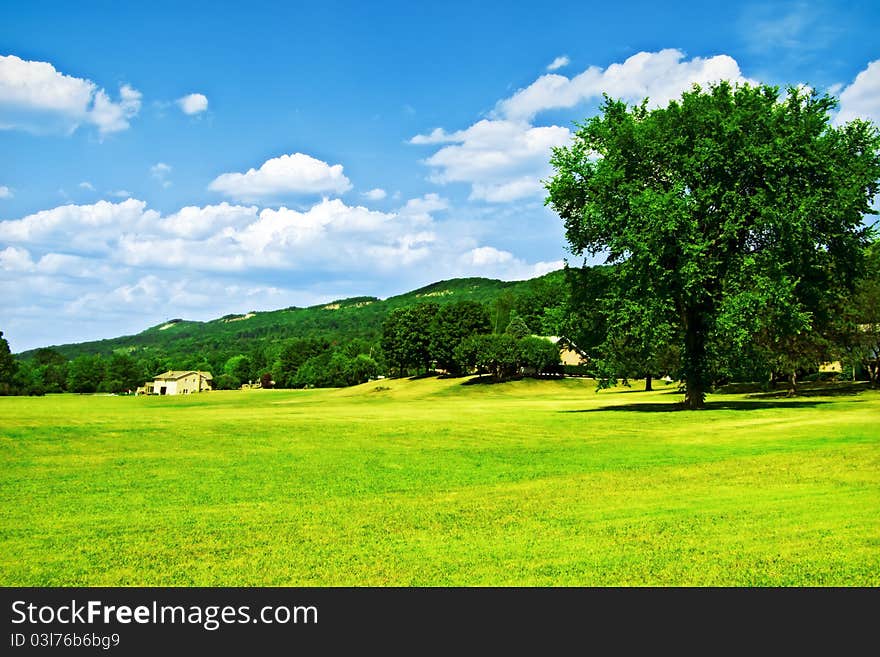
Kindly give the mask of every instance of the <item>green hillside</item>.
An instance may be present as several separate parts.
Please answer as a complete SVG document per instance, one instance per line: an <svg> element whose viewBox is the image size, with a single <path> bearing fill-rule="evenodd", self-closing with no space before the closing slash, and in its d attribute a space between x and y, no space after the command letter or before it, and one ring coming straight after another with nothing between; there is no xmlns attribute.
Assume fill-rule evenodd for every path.
<svg viewBox="0 0 880 657"><path fill-rule="evenodd" d="M354 339L379 340L383 319L392 309L424 302L443 304L470 299L491 306L506 293L513 297L543 283L562 280L562 270L535 279L511 282L482 278L466 278L441 281L409 292L382 300L375 297L354 297L305 308L295 307L263 312L246 312L201 322L175 318L149 328L138 334L102 340L51 346L69 360L81 355L109 355L120 352L155 351L168 355L190 355L200 351L240 351L260 342L271 342L292 338L323 338L335 343L343 343ZM18 358L29 359L36 353L36 349L20 353Z"/></svg>

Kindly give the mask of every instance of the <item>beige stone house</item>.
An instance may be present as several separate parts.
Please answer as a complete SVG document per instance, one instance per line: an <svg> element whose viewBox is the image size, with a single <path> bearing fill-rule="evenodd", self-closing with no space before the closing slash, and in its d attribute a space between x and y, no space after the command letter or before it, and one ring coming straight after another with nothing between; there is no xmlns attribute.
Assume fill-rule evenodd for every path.
<svg viewBox="0 0 880 657"><path fill-rule="evenodd" d="M143 394L169 395L194 393L212 390L212 376L210 372L198 371L168 371L154 377L154 382L147 382L144 387Z"/></svg>

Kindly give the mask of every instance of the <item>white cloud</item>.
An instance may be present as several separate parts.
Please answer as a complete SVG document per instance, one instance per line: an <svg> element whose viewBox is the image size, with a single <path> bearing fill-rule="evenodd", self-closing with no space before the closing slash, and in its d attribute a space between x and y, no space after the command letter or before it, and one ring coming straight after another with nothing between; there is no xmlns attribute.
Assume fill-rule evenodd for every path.
<svg viewBox="0 0 880 657"><path fill-rule="evenodd" d="M540 178L548 173L551 148L567 143L572 138L569 129L557 126L536 127L524 122L484 119L465 130L449 134L443 132L443 139L447 144L424 161L432 168L430 180L437 183L463 182L472 184L471 199L495 202L506 202L534 195L541 190ZM435 139L441 137L435 132Z"/></svg>
<svg viewBox="0 0 880 657"><path fill-rule="evenodd" d="M8 186L4 186L0 185L0 199L5 199L12 198L14 195L13 191Z"/></svg>
<svg viewBox="0 0 880 657"><path fill-rule="evenodd" d="M283 207L276 209L226 204L203 206L188 206L165 216L147 208L143 201L130 199L117 203L102 201L89 205L66 205L33 214L17 220L0 221L0 241L10 245L4 253L5 262L22 264L29 255L25 247L48 253L65 253L128 266L179 267L191 271L214 271L226 269L264 268L293 269L312 268L393 267L395 262L386 262L371 254L387 253L388 249L406 252L411 260L415 252L427 254L422 248L433 241L431 213L444 209L447 203L434 193L411 200L398 212L379 212L360 206L350 206L338 199L325 199L305 211Z"/></svg>
<svg viewBox="0 0 880 657"><path fill-rule="evenodd" d="M508 119L531 120L539 113L546 110L572 107L583 102L601 97L602 93L631 102L639 102L646 97L650 99L651 106L663 106L696 83L702 85L723 80L734 82L747 82L735 60L726 54L706 58L696 57L686 61L684 53L676 49L665 49L657 52L640 52L619 63L610 64L606 69L593 66L571 78L556 74L544 74L526 88L519 90L512 96L496 104L496 114Z"/></svg>
<svg viewBox="0 0 880 657"><path fill-rule="evenodd" d="M482 267L489 265L496 265L511 262L514 258L513 254L507 251L499 250L493 247L485 246L473 249L464 255L464 259L475 266Z"/></svg>
<svg viewBox="0 0 880 657"><path fill-rule="evenodd" d="M70 134L83 124L95 126L102 135L128 129L130 120L139 112L141 105L141 93L125 83L120 88L118 100L113 101L105 90L89 80L62 74L51 63L24 60L14 55L0 56L0 129L19 129L39 134L63 133Z"/></svg>
<svg viewBox="0 0 880 657"><path fill-rule="evenodd" d="M361 195L369 200L376 201L382 200L387 197L387 192L383 189L379 188L375 188L363 193Z"/></svg>
<svg viewBox="0 0 880 657"><path fill-rule="evenodd" d="M208 107L208 100L205 95L198 93L193 93L182 97L175 101L181 110L188 115L194 115L202 113L206 111Z"/></svg>
<svg viewBox="0 0 880 657"><path fill-rule="evenodd" d="M369 210L361 206L349 206L338 199L325 199L305 212L282 207L276 210L269 208L262 210L257 221L240 230L224 231L224 237L237 243L243 251L267 262L279 265L286 262L292 266L301 266L304 262L348 260L353 257L364 261L364 250L371 247L394 245L410 231L407 222L399 222L395 214Z"/></svg>
<svg viewBox="0 0 880 657"><path fill-rule="evenodd" d="M321 194L328 193L341 194L353 187L343 172L343 166L339 164L329 165L325 162L301 153L294 153L270 159L263 163L259 169L250 169L245 173L223 173L210 183L209 189L237 199L246 201L275 198L286 195Z"/></svg>
<svg viewBox="0 0 880 657"><path fill-rule="evenodd" d="M440 145L439 149L424 160L431 169L429 180L439 184L458 182L471 185L470 199L494 203L505 203L542 195L544 190L541 180L551 173L549 161L553 147L568 144L572 135L568 128L554 125L534 126L536 116L544 111L572 107L600 97L603 93L630 102L639 102L647 96L653 106L665 104L696 83L703 85L723 79L736 83L749 82L741 73L737 61L726 55L686 60L681 50L667 49L652 53L641 52L604 69L593 66L571 78L553 73L542 75L529 86L498 102L490 116L463 130L448 132L440 127L411 138L410 143L418 145Z"/></svg>
<svg viewBox="0 0 880 657"><path fill-rule="evenodd" d="M554 71L564 67L570 64L570 60L568 56L564 55L555 58L545 69L549 71Z"/></svg>
<svg viewBox="0 0 880 657"><path fill-rule="evenodd" d="M839 125L857 118L871 120L876 124L880 125L880 60L876 60L869 63L865 69L858 73L854 81L843 89L839 96L840 104L839 111L835 118L835 123Z"/></svg>
<svg viewBox="0 0 880 657"><path fill-rule="evenodd" d="M532 264L514 256L511 252L488 246L482 246L470 250L461 255L460 262L463 266L465 271L478 272L484 276L500 278L507 280L520 280L533 278L560 269L564 266L564 261L560 260L547 262L542 261Z"/></svg>
<svg viewBox="0 0 880 657"><path fill-rule="evenodd" d="M433 219L432 215L437 212L445 210L449 208L449 203L447 199L441 197L435 193L429 193L419 198L409 199L399 211L401 215L422 222L427 222Z"/></svg>
<svg viewBox="0 0 880 657"><path fill-rule="evenodd" d="M89 182L87 181L83 181L78 184L79 189L80 188L89 191L95 191L95 187Z"/></svg>
<svg viewBox="0 0 880 657"><path fill-rule="evenodd" d="M419 145L447 143L454 140L441 128L435 128L432 132L426 135L416 135L409 140L411 144Z"/></svg>
<svg viewBox="0 0 880 657"><path fill-rule="evenodd" d="M152 210L147 210L145 202L133 199L129 199L118 203L114 203L102 200L90 205L66 205L38 212L17 220L0 221L0 242L37 245L64 249L78 253L105 254L109 252L120 234L124 232L137 232L147 227L159 218L159 214Z"/></svg>
<svg viewBox="0 0 880 657"><path fill-rule="evenodd" d="M130 198L132 195L130 191L122 189L124 190L118 190L108 191L107 194L114 197L119 198Z"/></svg>
<svg viewBox="0 0 880 657"><path fill-rule="evenodd" d="M203 207L195 206L187 206L170 215L161 219L157 224L160 229L170 235L190 239L205 239L227 227L242 228L257 220L259 209L255 206L236 206L224 202L218 205L211 205Z"/></svg>
<svg viewBox="0 0 880 657"><path fill-rule="evenodd" d="M25 249L11 246L0 251L0 269L8 271L16 271L25 272L33 270L34 264L29 252Z"/></svg>
<svg viewBox="0 0 880 657"><path fill-rule="evenodd" d="M171 187L172 183L168 178L172 170L171 166L162 162L160 162L150 167L150 173L153 178L161 184L163 188Z"/></svg>

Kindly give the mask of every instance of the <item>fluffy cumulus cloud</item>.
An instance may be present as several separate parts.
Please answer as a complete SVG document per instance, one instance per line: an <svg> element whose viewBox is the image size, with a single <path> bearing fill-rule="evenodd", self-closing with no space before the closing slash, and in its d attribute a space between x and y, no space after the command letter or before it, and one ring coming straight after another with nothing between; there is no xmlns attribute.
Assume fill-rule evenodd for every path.
<svg viewBox="0 0 880 657"><path fill-rule="evenodd" d="M350 180L345 176L341 164L330 165L325 162L300 152L269 159L257 169L252 168L244 173L223 173L209 184L209 189L223 194L231 198L246 201L265 200L294 195L342 194L352 187Z"/></svg>
<svg viewBox="0 0 880 657"><path fill-rule="evenodd" d="M858 74L853 82L844 88L839 94L840 108L835 120L836 124L842 124L857 118L871 120L880 126L880 59L869 63L865 69Z"/></svg>
<svg viewBox="0 0 880 657"><path fill-rule="evenodd" d="M367 199L372 201L376 201L385 199L388 193L383 189L379 188L375 188L363 193L362 196Z"/></svg>
<svg viewBox="0 0 880 657"><path fill-rule="evenodd" d="M147 229L159 219L159 213L146 208L146 202L132 199L116 203L101 200L94 204L82 205L70 204L38 212L16 220L0 221L0 243L30 245L47 248L59 248L83 254L109 254L121 233L135 233Z"/></svg>
<svg viewBox="0 0 880 657"><path fill-rule="evenodd" d="M703 85L723 79L741 83L749 81L742 74L736 61L727 55L687 59L680 50L668 49L655 52L640 52L619 63L603 68L593 66L570 78L556 73L543 74L531 84L497 103L490 116L463 130L448 132L441 127L412 138L411 144L440 146L438 150L424 160L431 169L430 180L439 184L458 182L471 185L470 199L496 203L510 202L541 195L543 191L542 179L550 173L549 160L552 148L569 142L571 134L568 128L554 125L538 126L535 120L540 113L550 110L567 109L600 98L603 93L634 103L648 96L652 105L663 105L696 83ZM552 70L568 64L566 58L559 57L548 68Z"/></svg>
<svg viewBox="0 0 880 657"><path fill-rule="evenodd" d="M638 102L648 97L652 106L663 106L696 83L703 85L721 80L736 82L747 82L736 61L728 55L718 55L706 58L697 57L687 60L682 52L676 49L665 49L658 52L640 52L619 63L612 64L604 69L593 65L572 78L557 74L543 75L527 87L519 90L512 96L499 102L496 107L496 114L511 119L531 120L539 113L546 110L572 107L583 102L598 98L604 93L631 102Z"/></svg>
<svg viewBox="0 0 880 657"><path fill-rule="evenodd" d="M121 86L116 100L112 99L110 94L90 80L62 74L51 63L24 60L14 55L0 56L0 129L18 129L40 134L60 133L68 135L82 125L92 125L103 135L127 129L141 107L141 93L127 84Z"/></svg>
<svg viewBox="0 0 880 657"><path fill-rule="evenodd" d="M471 184L471 199L493 202L506 202L536 195L542 191L541 178L549 172L549 155L552 147L564 145L572 135L567 128L557 126L537 127L521 121L484 119L464 130L449 134L435 131L426 137L433 143L447 143L424 161L431 167L430 180L440 184L459 182ZM428 143L422 140L413 143Z"/></svg>
<svg viewBox="0 0 880 657"><path fill-rule="evenodd" d="M543 261L531 264L514 256L511 252L488 246L481 246L469 250L460 256L459 261L464 271L477 269L487 275L510 279L524 279L536 277L562 268L564 264L563 260L551 261Z"/></svg>
<svg viewBox="0 0 880 657"><path fill-rule="evenodd" d="M555 59L545 68L549 71L554 71L569 65L570 61L569 57L565 55L554 58Z"/></svg>
<svg viewBox="0 0 880 657"><path fill-rule="evenodd" d="M208 110L208 100L206 96L199 93L192 93L180 98L175 101L178 106L184 114L191 115L198 115Z"/></svg>

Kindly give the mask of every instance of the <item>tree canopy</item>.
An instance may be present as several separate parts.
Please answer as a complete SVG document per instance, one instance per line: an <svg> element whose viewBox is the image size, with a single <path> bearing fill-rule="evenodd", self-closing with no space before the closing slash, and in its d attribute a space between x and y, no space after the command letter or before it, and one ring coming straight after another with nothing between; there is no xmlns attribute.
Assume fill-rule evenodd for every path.
<svg viewBox="0 0 880 657"><path fill-rule="evenodd" d="M606 255L619 281L606 291L608 337L632 330L634 326L676 326L680 350L687 408L701 408L722 361L763 334L779 348L798 349L796 337L809 334L850 294L871 231L863 221L880 181L880 136L874 125L858 120L836 127L829 120L836 100L805 89L789 88L785 94L770 86L735 86L722 82L703 90L697 86L662 108L650 110L646 101L634 107L606 97L599 114L579 126L571 145L555 149L551 161L555 173L547 182L547 203L563 218L570 249L576 255ZM614 339L604 343L613 351Z"/></svg>

